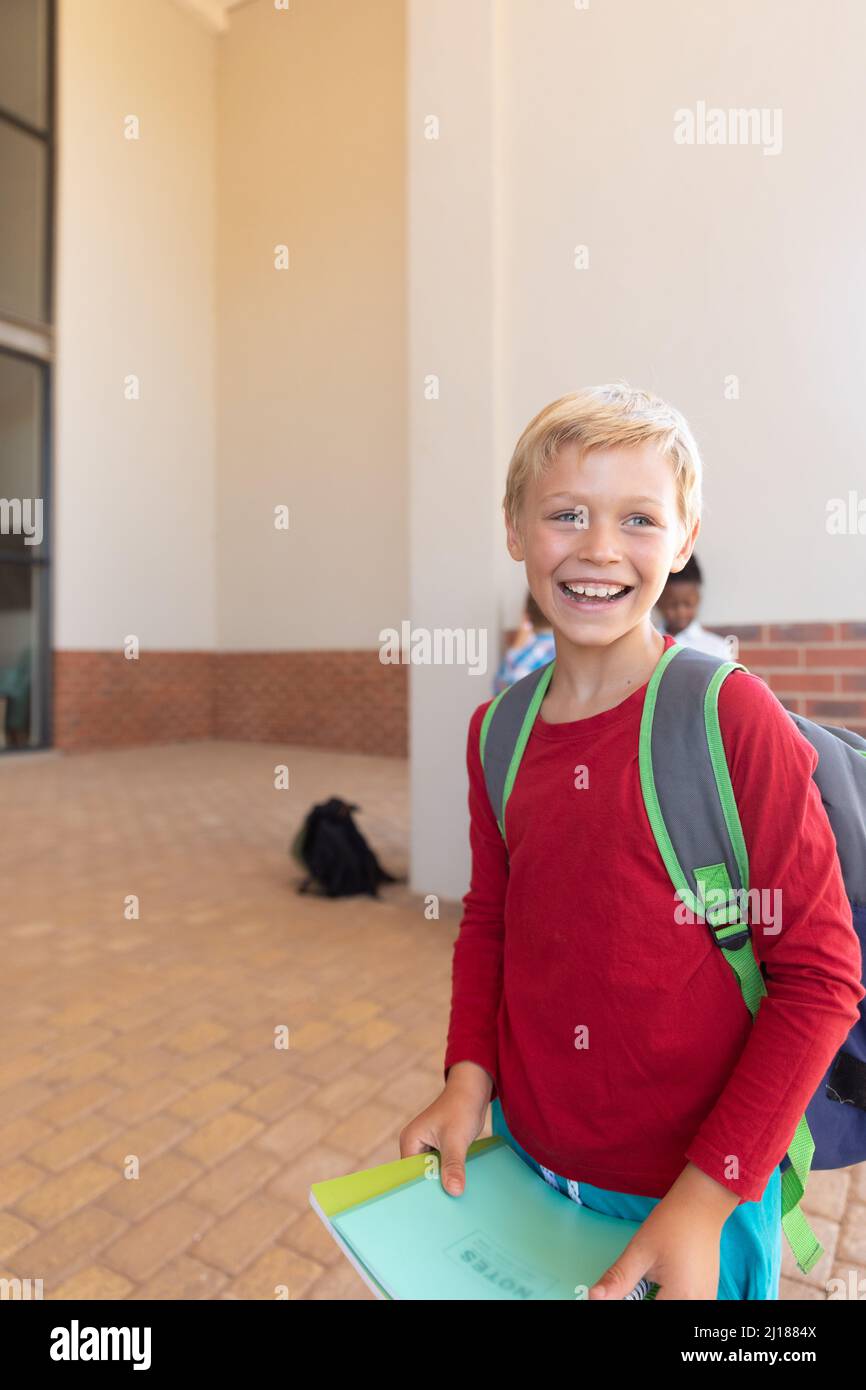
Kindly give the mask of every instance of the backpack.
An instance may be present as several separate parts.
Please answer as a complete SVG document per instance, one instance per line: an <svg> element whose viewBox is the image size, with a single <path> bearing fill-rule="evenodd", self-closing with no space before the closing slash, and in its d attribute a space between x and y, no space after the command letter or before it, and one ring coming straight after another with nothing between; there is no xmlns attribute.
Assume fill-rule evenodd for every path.
<svg viewBox="0 0 866 1390"><path fill-rule="evenodd" d="M674 643L661 657L647 686L639 739L639 765L643 801L660 854L681 903L703 920L734 974L753 1019L767 988L752 946L748 905L749 861L727 763L718 718L718 693L725 679L745 665ZM810 1169L832 1169L866 1161L866 1000L860 1002L859 1017L833 1060L797 1126L782 1163L781 1224L800 1269L807 1274L824 1252L800 1207ZM813 774L834 833L841 870L863 959L866 955L866 739L844 728L820 724L785 710L820 757ZM480 733L480 750L488 796L504 840L505 810L531 729L554 671L555 658L498 694L487 709Z"/></svg>
<svg viewBox="0 0 866 1390"><path fill-rule="evenodd" d="M289 853L309 873L296 890L304 894L315 879L321 886L322 895L332 897L356 895L362 893L378 898L379 883L401 881L386 872L354 823L351 813L361 808L334 797L325 802L314 805L290 846Z"/></svg>

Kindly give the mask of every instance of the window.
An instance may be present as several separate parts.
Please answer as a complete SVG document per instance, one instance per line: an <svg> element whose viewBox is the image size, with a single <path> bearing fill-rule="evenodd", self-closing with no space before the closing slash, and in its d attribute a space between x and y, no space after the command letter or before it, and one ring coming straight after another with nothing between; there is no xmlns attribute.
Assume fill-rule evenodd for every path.
<svg viewBox="0 0 866 1390"><path fill-rule="evenodd" d="M54 64L55 0L0 0L0 751L46 746L50 741L51 636L50 631L51 553L49 515L51 471L51 407L53 376L53 196L55 139Z"/></svg>

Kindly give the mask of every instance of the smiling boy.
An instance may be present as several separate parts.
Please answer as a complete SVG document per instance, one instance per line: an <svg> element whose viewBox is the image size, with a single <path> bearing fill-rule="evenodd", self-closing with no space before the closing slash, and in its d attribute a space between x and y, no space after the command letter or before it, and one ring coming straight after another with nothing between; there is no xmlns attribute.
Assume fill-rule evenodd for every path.
<svg viewBox="0 0 866 1390"><path fill-rule="evenodd" d="M525 428L510 462L504 504L508 551L525 568L529 589L554 630L557 658L507 803L507 849L488 797L478 744L489 700L473 712L467 741L472 878L453 958L452 1006L441 1095L403 1130L401 1155L438 1149L444 1188L457 1197L465 1186L465 1156L493 1100L494 1126L541 1175L590 1208L643 1223L621 1256L588 1296L623 1299L643 1276L661 1286L660 1298L777 1299L781 1253L779 1163L818 1083L859 1014L860 954L831 828L812 777L817 755L763 681L747 672L734 672L718 692L721 731L750 857L752 888L782 891L785 925L752 929L754 951L765 972L767 992L754 1022L704 921L683 924L642 801L637 748L647 682L674 639L655 630L650 614L671 573L686 565L700 529L701 460L689 427L678 411L646 392L617 385L589 389L547 405Z"/></svg>

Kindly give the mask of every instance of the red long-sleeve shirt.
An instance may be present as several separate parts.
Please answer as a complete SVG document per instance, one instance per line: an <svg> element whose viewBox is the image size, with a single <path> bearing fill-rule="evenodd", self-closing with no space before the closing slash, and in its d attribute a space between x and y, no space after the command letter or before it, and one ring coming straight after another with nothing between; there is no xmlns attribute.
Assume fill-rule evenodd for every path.
<svg viewBox="0 0 866 1390"><path fill-rule="evenodd" d="M536 1160L556 1173L608 1189L660 1198L690 1161L745 1200L759 1200L820 1080L856 1020L862 996L861 958L830 825L812 774L819 757L760 677L737 671L720 688L719 718L750 861L750 889L767 890L763 925L752 914L754 954L765 963L767 992L753 1024L733 972L702 921L676 924L674 892L646 816L639 780L638 737L646 685L614 708L579 721L551 725L537 718L507 805L507 850L488 800L479 753L480 728L489 700L474 710L467 743L472 876L453 956L452 1005L444 1068L471 1059L490 1073L513 1136ZM587 767L589 787L575 788L575 769ZM781 931L766 919L781 899Z"/></svg>

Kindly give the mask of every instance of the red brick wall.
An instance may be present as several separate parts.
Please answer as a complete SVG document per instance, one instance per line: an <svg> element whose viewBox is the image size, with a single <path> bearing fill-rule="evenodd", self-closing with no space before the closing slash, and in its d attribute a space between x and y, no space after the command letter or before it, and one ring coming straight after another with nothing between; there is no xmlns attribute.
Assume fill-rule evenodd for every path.
<svg viewBox="0 0 866 1390"><path fill-rule="evenodd" d="M131 746L212 737L214 724L216 654L203 652L143 652L138 660L127 660L120 652L80 651L55 651L53 665L54 682L53 741L56 747L67 749Z"/></svg>
<svg viewBox="0 0 866 1390"><path fill-rule="evenodd" d="M248 653L145 652L136 663L106 652L55 652L54 743L61 748L115 747L203 738L289 743L382 755L407 756L409 665L382 665L375 650ZM842 725L866 736L866 623L836 622L713 627L718 634L738 636L740 661L768 683L786 707L822 723Z"/></svg>
<svg viewBox="0 0 866 1390"><path fill-rule="evenodd" d="M120 653L60 651L54 653L54 746L65 749L130 746L203 738L280 742L404 757L408 748L408 666L381 664L377 652L349 651L247 653L146 652L136 661L127 661Z"/></svg>
<svg viewBox="0 0 866 1390"><path fill-rule="evenodd" d="M279 742L382 755L408 756L408 665L382 664L377 651L292 651L276 653L222 653L218 658L216 738Z"/></svg>
<svg viewBox="0 0 866 1390"><path fill-rule="evenodd" d="M766 681L785 707L820 723L843 726L866 737L866 622L833 622L827 623L772 624L711 629L723 635L736 634L739 640L739 661Z"/></svg>

